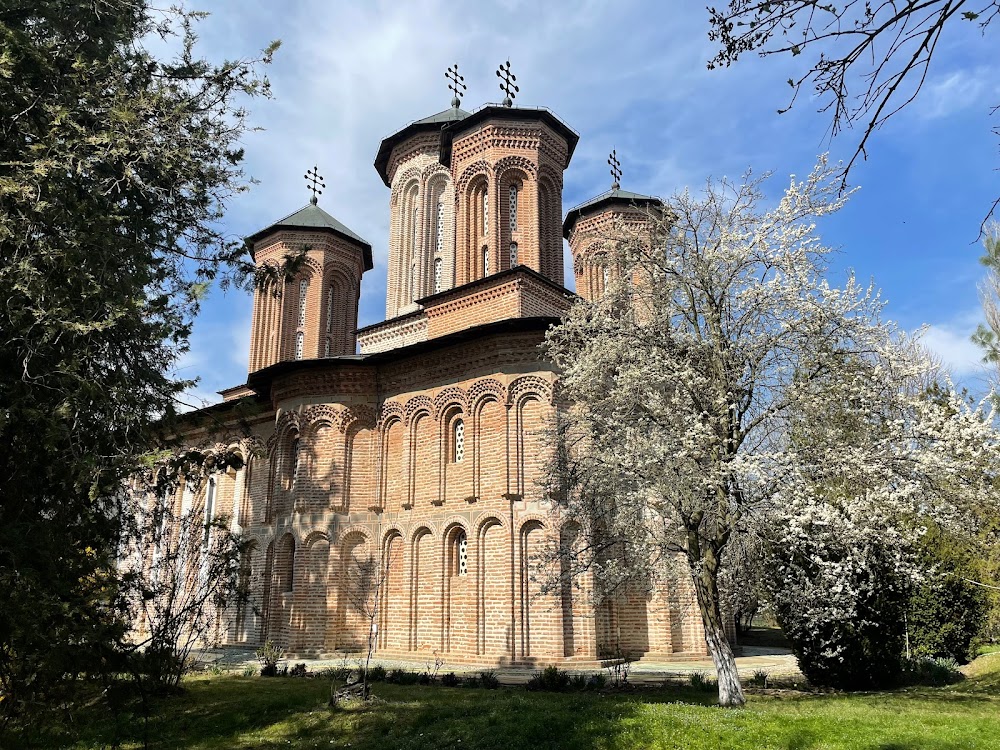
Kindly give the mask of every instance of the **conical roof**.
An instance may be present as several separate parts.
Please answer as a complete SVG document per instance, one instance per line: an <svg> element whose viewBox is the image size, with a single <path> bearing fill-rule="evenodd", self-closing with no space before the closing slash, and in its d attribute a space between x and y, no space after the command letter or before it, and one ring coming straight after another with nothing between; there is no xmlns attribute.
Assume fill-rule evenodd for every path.
<svg viewBox="0 0 1000 750"><path fill-rule="evenodd" d="M392 151L395 146L416 134L424 132L439 132L445 125L467 118L470 114L456 105L440 112L412 122L397 132L385 138L381 143L374 162L375 167L386 186L390 185L387 170Z"/></svg>
<svg viewBox="0 0 1000 750"><path fill-rule="evenodd" d="M334 217L322 209L315 203L311 203L250 236L245 239L251 246L256 242L279 229L293 229L319 231L325 231L360 245L364 252L365 270L373 269L372 248L369 243Z"/></svg>
<svg viewBox="0 0 1000 750"><path fill-rule="evenodd" d="M661 199L624 190L616 186L610 190L587 201L569 210L563 224L563 235L567 240L576 222L585 215L593 214L613 205L629 207L649 207L653 206L662 207L663 203Z"/></svg>

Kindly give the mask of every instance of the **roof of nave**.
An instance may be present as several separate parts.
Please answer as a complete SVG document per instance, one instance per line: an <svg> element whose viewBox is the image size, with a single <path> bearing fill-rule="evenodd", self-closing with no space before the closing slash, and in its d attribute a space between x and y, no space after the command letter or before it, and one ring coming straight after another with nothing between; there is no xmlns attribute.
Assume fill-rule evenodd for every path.
<svg viewBox="0 0 1000 750"><path fill-rule="evenodd" d="M390 186L387 170L392 151L398 144L419 133L440 131L445 125L467 118L470 114L456 105L445 110L421 119L413 121L400 130L382 140L374 162L375 167L386 186Z"/></svg>
<svg viewBox="0 0 1000 750"><path fill-rule="evenodd" d="M569 210L563 223L563 235L567 240L576 222L585 215L593 214L614 205L618 206L643 208L650 207L663 207L663 202L659 198L622 190L617 185L611 189Z"/></svg>
<svg viewBox="0 0 1000 750"><path fill-rule="evenodd" d="M567 156L564 170L569 164L580 136L549 109L542 107L510 107L500 104L486 104L465 117L448 124L442 130L442 135L439 158L440 162L446 166L450 165L452 141L457 135L490 119L521 120L533 120L543 122L564 139L567 145Z"/></svg>
<svg viewBox="0 0 1000 750"><path fill-rule="evenodd" d="M373 266L372 247L369 243L334 217L322 209L314 201L309 204L246 238L247 242L252 246L255 242L280 229L291 229L328 232L361 246L364 253L365 270L371 270Z"/></svg>

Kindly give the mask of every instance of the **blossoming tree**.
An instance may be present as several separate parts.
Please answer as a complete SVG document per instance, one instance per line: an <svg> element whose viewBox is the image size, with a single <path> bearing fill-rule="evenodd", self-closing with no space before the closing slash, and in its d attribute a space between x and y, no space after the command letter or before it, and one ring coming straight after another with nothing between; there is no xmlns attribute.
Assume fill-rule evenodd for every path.
<svg viewBox="0 0 1000 750"><path fill-rule="evenodd" d="M780 516L786 523L823 514L786 511L795 507L818 508L849 501L854 519L873 509L882 517L906 518L985 488L979 458L996 443L987 418L953 399L950 410L919 395L932 366L918 345L881 317L883 305L877 292L849 277L841 288L825 279L830 249L820 243L813 221L843 206L835 169L822 160L805 180L792 182L774 209L763 208L762 177L710 182L702 197L685 192L672 198L641 232L620 225L599 239L595 262L610 263L606 293L594 301L579 300L547 338L548 353L562 370L561 391L566 404L559 430L552 493L583 529L587 541L563 550L576 570L585 568L593 574L598 595L630 585L664 585L679 562L689 572L718 678L720 704L734 707L745 702L719 601L720 571L732 546ZM895 524L892 534L919 533L914 525ZM848 414L824 428L824 414ZM808 441L796 436L809 424ZM829 492L829 487L849 487L850 492Z"/></svg>

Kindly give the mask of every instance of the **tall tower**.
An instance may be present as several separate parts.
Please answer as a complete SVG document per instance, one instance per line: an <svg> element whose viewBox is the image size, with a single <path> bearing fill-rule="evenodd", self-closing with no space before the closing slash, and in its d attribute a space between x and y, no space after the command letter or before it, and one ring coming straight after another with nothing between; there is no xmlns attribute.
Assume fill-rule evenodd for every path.
<svg viewBox="0 0 1000 750"><path fill-rule="evenodd" d="M453 87L452 108L412 123L382 142L374 163L385 184L390 187L390 240L386 318L417 311L419 299L519 265L527 266L561 285L563 278L562 247L560 228L563 175L580 136L546 109L513 107L512 95L517 89L509 84L503 105L488 104L470 114L460 108L460 91Z"/></svg>
<svg viewBox="0 0 1000 750"><path fill-rule="evenodd" d="M271 266L275 275L254 291L249 369L251 373L284 360L330 357L355 353L361 275L373 267L371 245L328 213L319 207L316 188L308 205L247 238L253 259L258 267ZM282 280L280 271L285 257L305 254L293 280Z"/></svg>
<svg viewBox="0 0 1000 750"><path fill-rule="evenodd" d="M573 261L576 293L587 300L592 300L600 296L612 275L618 272L604 255L612 230L622 228L636 232L644 232L651 228L652 223L662 218L663 202L658 198L622 190L619 181L622 175L616 152L612 151L607 162L611 165L612 185L610 190L571 209L567 214L562 226L562 236L569 241Z"/></svg>

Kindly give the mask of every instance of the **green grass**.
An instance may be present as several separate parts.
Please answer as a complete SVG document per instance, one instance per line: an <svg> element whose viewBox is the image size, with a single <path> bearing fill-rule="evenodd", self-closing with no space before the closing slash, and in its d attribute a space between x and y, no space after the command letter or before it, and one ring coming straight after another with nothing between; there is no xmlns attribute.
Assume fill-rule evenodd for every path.
<svg viewBox="0 0 1000 750"><path fill-rule="evenodd" d="M356 705L334 711L327 710L328 683L317 679L217 677L187 679L185 695L162 700L147 729L151 748L223 748L495 748L503 750L561 748L657 748L791 750L847 748L872 750L1000 748L1000 656L985 656L969 667L970 679L953 686L867 694L815 694L752 695L746 709L728 710L708 705L714 696L681 688L644 690L629 694L560 694L530 693L521 688L504 688L496 691L378 684L375 691L381 702L367 706ZM51 728L46 738L0 737L0 747L76 748L86 750L112 746L118 740L124 748L142 747L143 725L138 719L79 716L73 730Z"/></svg>

